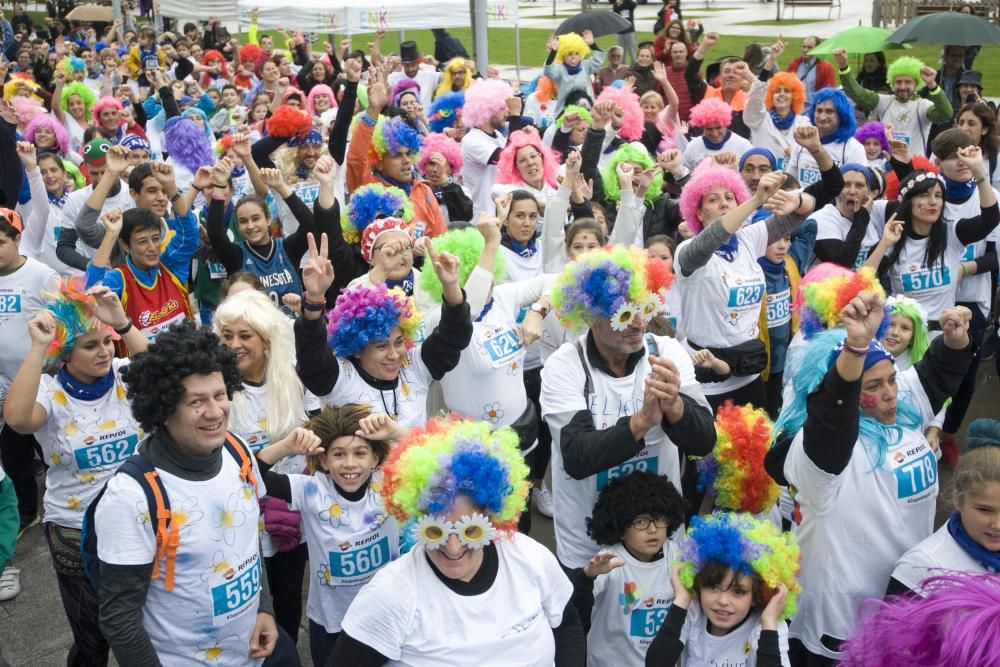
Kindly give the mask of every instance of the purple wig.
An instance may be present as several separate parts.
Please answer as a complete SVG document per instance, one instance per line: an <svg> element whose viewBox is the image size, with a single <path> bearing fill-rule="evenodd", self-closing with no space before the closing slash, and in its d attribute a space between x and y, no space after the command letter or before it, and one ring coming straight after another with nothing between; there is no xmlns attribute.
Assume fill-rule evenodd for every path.
<svg viewBox="0 0 1000 667"><path fill-rule="evenodd" d="M640 105L639 97L630 90L609 86L604 88L594 103L610 101L623 111L623 123L617 135L630 141L641 139L644 129L644 114Z"/></svg>
<svg viewBox="0 0 1000 667"><path fill-rule="evenodd" d="M682 215L690 230L696 234L701 231L702 225L697 214L704 197L715 188L724 187L732 192L738 204L744 203L750 196L748 189L741 176L732 169L719 166L710 158L706 158L695 169L689 181L682 190L679 202Z"/></svg>
<svg viewBox="0 0 1000 667"><path fill-rule="evenodd" d="M893 597L889 601L869 600L861 606L862 623L857 633L842 648L840 665L844 667L943 667L1000 665L1000 580L1000 576L993 574L954 573L924 580L917 596Z"/></svg>
<svg viewBox="0 0 1000 667"><path fill-rule="evenodd" d="M444 134L430 134L424 138L423 146L417 166L421 173L425 173L427 163L434 152L440 153L449 164L453 175L461 171L463 164L460 144Z"/></svg>
<svg viewBox="0 0 1000 667"><path fill-rule="evenodd" d="M25 128L24 133L25 139L31 143L35 143L35 133L39 127L44 127L49 129L54 133L56 145L60 153L65 153L69 148L69 144L68 135L63 125L47 114L41 114L34 117Z"/></svg>
<svg viewBox="0 0 1000 667"><path fill-rule="evenodd" d="M398 81L392 91L392 103L396 106L400 106L400 102L404 94L409 93L415 95L419 103L421 91L419 83L412 79L404 77Z"/></svg>
<svg viewBox="0 0 1000 667"><path fill-rule="evenodd" d="M876 121L868 121L859 127L856 131L854 136L856 140L863 144L868 139L874 138L879 139L883 151L889 154L890 148L886 136L886 129L882 122Z"/></svg>
<svg viewBox="0 0 1000 667"><path fill-rule="evenodd" d="M491 79L483 79L477 81L465 91L466 97L462 113L462 122L464 126L471 129L487 123L491 117L507 108L507 101L514 93L510 85L504 81Z"/></svg>
<svg viewBox="0 0 1000 667"><path fill-rule="evenodd" d="M559 166L558 154L552 149L544 144L538 133L519 130L510 135L508 142L500 155L497 167L497 183L504 184L525 184L524 180L517 168L516 161L517 152L523 147L532 147L539 151L542 157L544 182L554 188L557 187L557 177Z"/></svg>
<svg viewBox="0 0 1000 667"><path fill-rule="evenodd" d="M194 175L201 166L211 166L215 161L211 144L202 131L191 119L180 117L173 117L166 123L164 147L172 159L186 168Z"/></svg>

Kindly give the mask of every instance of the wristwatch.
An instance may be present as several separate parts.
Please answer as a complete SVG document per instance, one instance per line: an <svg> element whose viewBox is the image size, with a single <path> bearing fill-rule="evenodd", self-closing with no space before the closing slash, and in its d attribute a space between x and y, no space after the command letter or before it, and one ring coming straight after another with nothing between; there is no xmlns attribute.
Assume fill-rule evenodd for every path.
<svg viewBox="0 0 1000 667"><path fill-rule="evenodd" d="M545 307L539 302L531 303L530 310L533 312L539 313L543 318L547 316L549 309Z"/></svg>

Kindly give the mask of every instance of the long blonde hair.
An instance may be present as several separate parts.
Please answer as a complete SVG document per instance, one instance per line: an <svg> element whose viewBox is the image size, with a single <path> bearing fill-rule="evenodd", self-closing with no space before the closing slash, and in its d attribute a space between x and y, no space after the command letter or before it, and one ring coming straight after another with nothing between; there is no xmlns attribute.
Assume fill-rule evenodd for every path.
<svg viewBox="0 0 1000 667"><path fill-rule="evenodd" d="M304 389L295 370L295 360L293 322L274 306L268 296L254 290L245 290L228 297L220 303L213 319L213 330L221 337L222 329L242 320L261 337L266 347L264 381L267 388L265 402L267 417L267 429L271 442L275 442L306 421L307 416L304 404ZM246 421L247 401L244 392L237 392L231 401L234 421Z"/></svg>

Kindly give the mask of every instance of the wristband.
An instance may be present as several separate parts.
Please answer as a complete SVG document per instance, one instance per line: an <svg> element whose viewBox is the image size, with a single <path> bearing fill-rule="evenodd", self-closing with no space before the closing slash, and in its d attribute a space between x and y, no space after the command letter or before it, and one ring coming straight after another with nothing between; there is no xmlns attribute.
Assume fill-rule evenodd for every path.
<svg viewBox="0 0 1000 667"><path fill-rule="evenodd" d="M326 305L325 301L315 302L317 301L312 301L303 296L302 301L302 308L307 311L314 312L322 312L326 310Z"/></svg>
<svg viewBox="0 0 1000 667"><path fill-rule="evenodd" d="M848 66L844 68L839 70L840 75L846 75L851 73L851 69L849 65Z"/></svg>
<svg viewBox="0 0 1000 667"><path fill-rule="evenodd" d="M115 333L119 335L119 336L123 336L129 332L133 327L131 320L129 320L127 324L123 327L119 329L118 328L114 329Z"/></svg>
<svg viewBox="0 0 1000 667"><path fill-rule="evenodd" d="M170 203L174 203L175 202L181 198L181 193L178 191L169 197L169 201Z"/></svg>
<svg viewBox="0 0 1000 667"><path fill-rule="evenodd" d="M843 349L857 356L866 357L869 351L868 347L862 348L857 348L850 345L845 340L843 344Z"/></svg>
<svg viewBox="0 0 1000 667"><path fill-rule="evenodd" d="M221 184L212 183L213 188L220 189L224 189L228 187L228 184L220 185Z"/></svg>
<svg viewBox="0 0 1000 667"><path fill-rule="evenodd" d="M986 181L986 176L980 176L982 177L977 177L973 179L973 182L977 185L981 184Z"/></svg>

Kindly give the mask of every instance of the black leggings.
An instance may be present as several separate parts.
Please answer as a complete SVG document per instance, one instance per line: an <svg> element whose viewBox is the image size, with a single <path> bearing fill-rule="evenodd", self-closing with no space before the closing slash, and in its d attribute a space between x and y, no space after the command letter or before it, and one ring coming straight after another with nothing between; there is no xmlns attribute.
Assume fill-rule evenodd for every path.
<svg viewBox="0 0 1000 667"><path fill-rule="evenodd" d="M308 557L307 545L303 543L289 551L278 552L273 556L265 558L265 563L275 616L276 622L289 636L296 645L302 614L303 578Z"/></svg>
<svg viewBox="0 0 1000 667"><path fill-rule="evenodd" d="M942 428L943 434L955 434L960 430L973 396L976 384L980 360L980 356L978 353L973 359L965 376L951 403L947 409ZM974 342L977 348L981 347L987 325L987 320L976 303L956 303L957 306L964 306L970 309L972 316L969 328L970 339Z"/></svg>
<svg viewBox="0 0 1000 667"><path fill-rule="evenodd" d="M833 659L810 652L800 640L791 638L788 640L789 646L789 661L792 667L835 667L838 661Z"/></svg>
<svg viewBox="0 0 1000 667"><path fill-rule="evenodd" d="M534 405L538 416L538 444L532 454L531 467L531 479L536 480L543 480L551 458L552 435L546 422L541 418L542 412L540 404L541 376L540 378L541 368L526 370L523 375L526 392L529 399Z"/></svg>
<svg viewBox="0 0 1000 667"><path fill-rule="evenodd" d="M35 453L39 448L33 435L22 435L13 430L10 426L4 425L0 434L0 458L7 476L11 477L18 500L18 508L22 525L34 519L38 514L38 486L35 476Z"/></svg>

